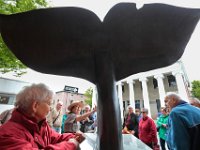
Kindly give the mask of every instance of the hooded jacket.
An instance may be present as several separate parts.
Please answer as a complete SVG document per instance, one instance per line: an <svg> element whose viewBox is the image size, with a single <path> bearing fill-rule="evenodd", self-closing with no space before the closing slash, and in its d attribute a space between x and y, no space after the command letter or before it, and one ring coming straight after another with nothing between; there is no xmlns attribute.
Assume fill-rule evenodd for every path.
<svg viewBox="0 0 200 150"><path fill-rule="evenodd" d="M173 108L169 115L168 124L169 127L167 131L167 138L166 140L170 148L170 150L200 150L200 146L199 142L200 136L200 109L189 104L185 102L181 102L180 104Z"/></svg>
<svg viewBox="0 0 200 150"><path fill-rule="evenodd" d="M13 111L11 119L6 123L4 125L0 126L0 149L3 150L19 150L17 149L24 150L32 150L41 149L48 150L46 149L57 150L76 150L77 148L75 144L67 140L74 137L74 134L60 134L51 129L47 123L45 119L39 123L38 124L34 118L32 118L28 117L24 114L18 110L17 109Z"/></svg>
<svg viewBox="0 0 200 150"><path fill-rule="evenodd" d="M138 124L139 126L138 117L133 113L129 114L126 114L125 119L124 117L123 129L125 126L129 129L127 130L134 130L135 132L134 136L135 135L137 138L138 136ZM130 118L128 121L129 116Z"/></svg>

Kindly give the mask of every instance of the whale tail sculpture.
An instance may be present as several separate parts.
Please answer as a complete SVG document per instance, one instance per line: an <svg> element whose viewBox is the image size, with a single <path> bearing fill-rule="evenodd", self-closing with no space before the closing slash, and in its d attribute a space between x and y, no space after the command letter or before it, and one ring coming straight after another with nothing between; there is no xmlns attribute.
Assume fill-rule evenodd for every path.
<svg viewBox="0 0 200 150"><path fill-rule="evenodd" d="M98 93L98 149L103 150L119 150L123 149L121 131L121 120L119 104L116 92L115 82L130 75L140 72L166 66L172 64L181 57L200 16L200 9L189 9L161 4L150 4L144 5L142 9L137 10L135 3L119 3L110 10L102 22L94 13L88 10L74 7L41 9L12 15L0 15L0 31L4 41L11 50L24 64L33 69L44 73L68 76L72 76L86 79L96 84Z"/></svg>

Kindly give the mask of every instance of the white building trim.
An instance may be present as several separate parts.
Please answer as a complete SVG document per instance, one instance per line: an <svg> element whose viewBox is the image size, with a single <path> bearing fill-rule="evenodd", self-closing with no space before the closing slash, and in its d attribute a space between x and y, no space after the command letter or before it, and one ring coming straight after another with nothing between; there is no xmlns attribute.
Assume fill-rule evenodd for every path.
<svg viewBox="0 0 200 150"><path fill-rule="evenodd" d="M139 100L140 100L141 107L143 107L143 103L145 108L149 109L149 116L154 115L155 115L156 111L154 110L158 99L160 102L160 107L165 106L164 99L165 96L167 92L173 92L177 92L183 99L187 101L188 99L188 92L187 87L189 82L186 80L187 76L185 77L186 74L183 69L183 65L181 61L178 61L178 62L170 66L145 72L138 73L130 76L117 82L118 88L118 95L120 103L120 107L122 111L123 109L123 101L127 101L128 100L131 105L135 106L135 100L137 100L136 95L138 95L138 90L136 91L137 88L139 88L139 83L140 81L142 86L140 91L141 95ZM166 82L168 81L168 75L172 75L175 77L177 86L172 89L172 91L170 91L169 87L165 90L166 86L169 86ZM152 82L153 78L155 78L157 81L158 86L157 89L153 89L155 94L156 90L157 91L156 96L154 93L154 98L152 98L152 88L151 91L148 89L150 85L150 79ZM124 94L122 91L122 83L127 84L128 92L125 99L124 98ZM136 86L136 85L137 82L137 87L133 87Z"/></svg>

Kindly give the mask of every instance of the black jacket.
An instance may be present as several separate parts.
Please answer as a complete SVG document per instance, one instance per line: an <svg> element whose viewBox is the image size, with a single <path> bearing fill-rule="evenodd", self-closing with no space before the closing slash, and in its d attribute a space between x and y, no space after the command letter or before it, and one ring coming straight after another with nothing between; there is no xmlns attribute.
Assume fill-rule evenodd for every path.
<svg viewBox="0 0 200 150"><path fill-rule="evenodd" d="M130 114L131 118L128 122L128 114L126 114L124 119L123 128L126 126L128 129L129 130L134 130L135 132L134 136L135 135L137 138L138 136L138 123L139 125L138 121L138 117L133 113Z"/></svg>

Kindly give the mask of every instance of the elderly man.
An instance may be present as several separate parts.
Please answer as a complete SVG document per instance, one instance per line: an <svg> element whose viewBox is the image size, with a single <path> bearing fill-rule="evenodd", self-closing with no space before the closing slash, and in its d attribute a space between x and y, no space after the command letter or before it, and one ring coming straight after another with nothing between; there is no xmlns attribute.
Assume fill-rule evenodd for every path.
<svg viewBox="0 0 200 150"><path fill-rule="evenodd" d="M189 98L191 99L189 100L191 105L195 106L199 108L200 108L200 100L194 97L193 98Z"/></svg>
<svg viewBox="0 0 200 150"><path fill-rule="evenodd" d="M168 129L167 138L166 140L170 149L171 150L199 150L200 148L199 140L200 138L200 109L189 104L181 99L181 97L175 93L168 93L165 98L165 102L167 107L170 109L170 113L168 121Z"/></svg>
<svg viewBox="0 0 200 150"><path fill-rule="evenodd" d="M137 138L138 136L138 127L139 121L138 123L138 118L134 112L133 110L133 106L129 105L127 108L128 112L125 116L124 120L122 133L125 134L132 134L136 136Z"/></svg>
<svg viewBox="0 0 200 150"><path fill-rule="evenodd" d="M92 131L92 125L94 122L94 116L93 118L94 114L89 115L87 118L83 119L85 120L80 121L81 125L80 131L84 132L88 132ZM85 108L84 113L88 113L91 112L91 109L89 105L86 105Z"/></svg>
<svg viewBox="0 0 200 150"><path fill-rule="evenodd" d="M16 107L13 111L11 119L4 124L0 127L0 150L19 149L28 150L39 149L48 150L46 149L59 150L75 150L78 148L78 144L83 141L84 138L82 134L80 133L71 134L71 133L60 134L55 131L47 124L46 117L50 110L50 106L52 101L53 92L49 90L47 86L43 84L33 84L30 86L28 86L18 93L16 97Z"/></svg>

